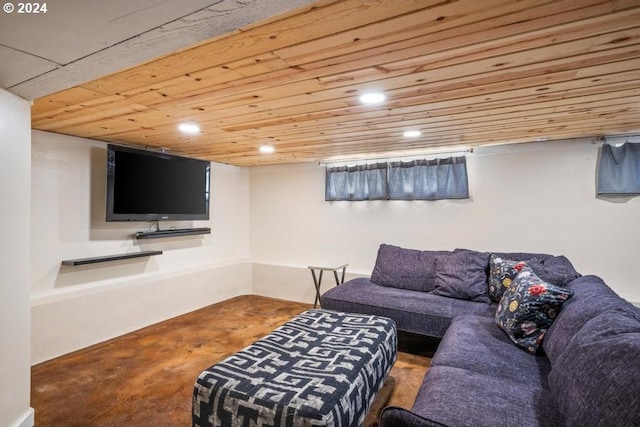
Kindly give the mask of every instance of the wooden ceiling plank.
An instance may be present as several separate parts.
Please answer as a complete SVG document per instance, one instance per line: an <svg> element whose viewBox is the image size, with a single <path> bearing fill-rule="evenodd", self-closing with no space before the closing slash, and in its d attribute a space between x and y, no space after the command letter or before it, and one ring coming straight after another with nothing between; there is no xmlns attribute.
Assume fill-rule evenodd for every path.
<svg viewBox="0 0 640 427"><path fill-rule="evenodd" d="M466 135L469 133L456 132L452 129L447 133L434 133L428 138L424 138L419 141L400 141L399 138L380 138L375 136L371 137L335 143L325 144L285 145L278 145L277 149L278 153L296 152L302 150L331 150L335 152L344 152L348 150L352 150L359 146L369 145L374 143L378 146L384 146L389 150L402 148L406 149L431 145L433 141L447 144L453 140L459 141L462 135ZM473 135L481 136L520 130L518 126L500 125L492 125L473 129ZM236 155L240 156L246 153L247 149L239 149L232 152L227 151L221 152L217 152L203 151L202 155L213 158L221 156L232 156ZM558 130L563 124L545 120L530 123L533 129L545 129L550 126ZM618 123L629 123L634 117L630 114L616 117ZM592 125L594 121L587 118L579 122L569 122L573 127L577 124L584 125Z"/></svg>
<svg viewBox="0 0 640 427"><path fill-rule="evenodd" d="M562 72L560 73L551 73L546 75L495 84L493 89L497 91L501 91L511 88L509 87L532 86L542 83L552 83L555 81L564 81L572 75ZM239 130L242 128L235 128L228 126L235 122L244 122L251 123L258 126L269 126L268 122L261 122L255 117L249 120L242 116L242 111L238 110L227 111L228 118L220 118L217 123L221 127L228 130ZM427 84L420 88L420 91L431 94L433 96L443 96L441 92L437 91L438 86L443 87L445 92L451 97L456 94L456 90L432 78L433 83ZM285 107L287 110L280 112L275 105L267 104L263 104L264 109L270 112L272 116L291 116L299 103L287 100L287 105L291 105L291 107ZM471 79L458 82L458 87L472 88L467 90L472 91L475 89L480 93L486 92L492 85L478 85L476 81ZM593 68L593 71L589 73L586 68L584 74L584 78L596 76L602 71L602 68ZM305 114L313 111L312 108L315 104L307 104L300 107L300 114ZM389 94L393 100L396 96L401 100L398 102L404 102L401 91L392 91ZM360 112L367 109L366 107L358 106L354 106L345 111L354 112ZM622 62L623 66L633 67L635 62L633 61ZM494 80L499 80L500 75L496 74L497 78ZM617 69L621 66L613 66ZM343 105L339 109L344 110ZM394 106L392 102L390 106Z"/></svg>
<svg viewBox="0 0 640 427"><path fill-rule="evenodd" d="M638 7L638 1L636 0L617 0L615 3L615 7L614 5L615 10L619 10Z"/></svg>
<svg viewBox="0 0 640 427"><path fill-rule="evenodd" d="M533 75L535 76L541 73L549 77L549 82L555 73L549 73L555 68L550 64L541 64L541 68L536 68L533 73L525 71L520 73L511 72L509 76L496 72L490 73L469 79L465 77L442 82L433 79L428 83L423 83L421 89L425 92L433 92L453 90L468 87L480 87L492 82L501 81L503 76L505 80L515 80L511 83L514 87L520 84L518 79L522 76ZM622 61L589 67L586 67L581 70L581 78L590 77L599 75L606 71L607 67L611 68L612 72L619 72L623 70L634 69L638 69L638 59L631 59L633 60ZM227 119L223 119L217 124L228 127L232 126L236 123L247 123L247 119L235 112ZM253 116L255 117L246 128L250 128L256 126L269 126L269 122L261 121L266 119L263 117ZM271 116L289 116L298 112L293 110L298 107L292 107L292 111L282 111L270 109ZM313 110L306 108L300 114L307 113ZM349 109L344 111L350 113L353 111ZM542 72L546 71L547 75Z"/></svg>
<svg viewBox="0 0 640 427"><path fill-rule="evenodd" d="M469 64L460 64L439 68L426 70L422 72L377 80L379 85L390 90L397 88L406 87L422 81L435 82L467 77L484 73L492 73L498 78L505 72L520 67L529 67L537 73L544 73L554 66L558 69L569 69L616 61L639 55L636 45L613 48L603 52L590 52L571 56L566 54L562 55L560 49L550 58L545 58L538 61L531 61L529 54L539 56L544 55L544 49L537 52L523 52L509 58L494 58ZM236 107L220 102L216 103L217 108L224 109L223 115L230 116L236 116L274 109L276 105L266 102L274 99L281 103L286 102L289 106L306 105L315 100L336 98L344 95L344 88L338 88L333 92L329 90L299 94L294 90L280 87L254 95L259 97L260 102L256 102L257 107L247 107L242 105ZM350 85L348 91L356 92L367 87L367 82ZM196 105L191 103L180 103L185 107ZM503 64L497 71L495 64ZM174 104L170 103L164 104L167 108ZM199 105L207 107L206 102Z"/></svg>
<svg viewBox="0 0 640 427"><path fill-rule="evenodd" d="M438 33L506 14L523 11L537 6L552 3L548 0L541 0L520 2L516 3L503 0L489 0L485 2L480 2L472 0L461 0L454 2L445 3L436 7L425 9L408 14L380 21L367 26L359 27L318 39L295 44L275 50L276 54L292 65L298 66L364 50L428 34Z"/></svg>
<svg viewBox="0 0 640 427"><path fill-rule="evenodd" d="M595 65L605 62L611 62L615 53L630 52L635 56L635 45L609 49L605 51L590 52L589 50L594 42L590 39L569 42L556 45L551 48L544 47L503 55L487 58L465 63L456 62L450 63L430 63L419 68L413 75L414 77L428 79L435 76L444 80L447 75L451 78L462 77L500 70L507 73L511 68L527 66L540 70L541 63L546 66L559 63L572 64L568 67L572 68L581 63L585 66Z"/></svg>
<svg viewBox="0 0 640 427"><path fill-rule="evenodd" d="M548 106L550 101L547 94L547 99L537 104L531 104L531 99L515 99L509 103L510 107L500 107L501 111L507 108L519 108L521 112L523 108L518 104L526 105L528 109ZM485 103L479 106L476 110L457 114L465 114L466 116L483 115L487 116L492 114L493 109L495 109L495 101L493 105ZM573 101L570 99L566 100L562 100L560 95L556 97L553 105L556 106L560 102L567 104L571 102L586 102L593 103L597 99L603 96L584 96ZM428 122L437 118L441 114L439 109L434 105L418 108L420 110L429 112L430 118L422 119ZM216 135L215 137L219 142L242 139L239 134L230 133L227 135ZM395 120L394 117L399 117L404 120L407 114L419 115L424 113L419 112L413 113L407 113L404 109L393 116L389 116L389 120ZM445 114L453 108L462 109L467 103L459 103L455 105L448 104ZM335 130L336 121L345 120L339 117L333 117L327 120ZM253 135L250 133L243 136L255 138L267 138L267 135ZM295 131L299 134L303 136L305 131L302 125ZM174 128L167 132L171 134L175 133ZM166 133L159 130L159 135ZM324 130L318 127L317 132ZM278 128L274 132L279 135ZM614 95L617 99L619 95ZM632 100L637 98L628 98ZM310 126L318 126L313 124Z"/></svg>
<svg viewBox="0 0 640 427"><path fill-rule="evenodd" d="M74 130L78 124L92 123L92 126L99 126L102 120L109 119L115 116L126 116L132 113L136 113L147 110L147 107L138 105L124 105L100 109L93 109L91 113L87 114L84 110L75 111L71 113L79 112L81 115L69 114L66 116L70 118L58 119L54 118L40 121L37 127L33 127L39 130L52 131L73 135L77 135ZM66 129L71 129L70 133L65 132Z"/></svg>
<svg viewBox="0 0 640 427"><path fill-rule="evenodd" d="M599 38L603 39L602 43L606 49L612 46L605 44L617 39L617 46L623 46L619 43L634 44L638 42L632 38L637 37L637 28L640 21L640 11L625 12L625 17L607 15L579 23L567 24L560 27L553 27L523 35L513 36L487 42L466 45L451 49L439 50L437 54L433 53L435 49L425 46L426 55L413 55L404 60L381 65L391 71L408 68L424 66L426 62L432 66L448 66L450 60L452 64L460 63L459 57L464 57L466 63L483 58L492 57L500 58L507 54L515 53L537 49L553 49L557 45L574 55L593 51L592 46L598 43ZM632 31L632 35L628 35L625 31Z"/></svg>
<svg viewBox="0 0 640 427"><path fill-rule="evenodd" d="M360 141L374 140L379 141L387 141L394 144L402 145L415 143L419 144L434 138L439 138L449 135L456 135L470 133L476 133L494 129L516 129L522 126L523 118L517 119L495 120L457 126L430 127L421 138L409 140L401 137L400 129L386 132L360 132L342 136L338 139L331 139L331 146L335 148L346 145L356 144ZM529 127L537 127L553 123L555 124L570 123L574 124L587 123L595 117L607 117L611 119L626 120L637 116L639 109L635 108L597 109L591 112L584 112L579 115L575 115L569 119L560 120L552 113L530 117L524 119ZM315 148L327 145L327 140L318 139L314 141L306 140L298 142L277 143L278 152L299 148ZM218 155L222 153L240 153L246 150L241 147L235 147L231 149L209 151L209 155Z"/></svg>
<svg viewBox="0 0 640 427"><path fill-rule="evenodd" d="M226 127L235 122L242 122L251 123L248 127L255 125L259 125L261 120L271 117L287 116L294 113L299 116L317 110L313 101L317 101L319 98L326 99L330 99L339 94L322 91L314 96L307 94L300 96L295 96L270 102L263 100L256 103L254 107L242 106L225 108L225 109L216 114L218 126ZM349 107L351 96L342 100L334 106L342 110L345 106L345 101ZM368 108L353 104L348 111L350 112L353 110L363 112ZM389 92L393 99L388 105L395 108L395 92ZM207 113L202 116L213 114L212 108L207 106ZM429 93L429 87L424 87L419 90ZM403 97L398 95L397 102L403 102ZM323 109L328 107L321 104L316 104ZM398 86L408 86L408 83L403 84L399 82ZM436 82L431 85L435 87L439 84ZM613 59L617 59L620 57L616 55ZM499 80L499 73L495 75ZM578 59L583 63L583 58ZM329 107L331 102L327 100ZM290 110L288 114L285 110ZM635 50L632 54L636 55ZM397 92L401 94L402 90ZM434 94L438 94L437 90Z"/></svg>
<svg viewBox="0 0 640 427"><path fill-rule="evenodd" d="M437 116L438 112L441 107L433 104L431 106L419 109L430 111L430 115ZM493 104L485 102L476 110L484 112L485 115L488 110L486 108L495 108L495 101ZM450 102L447 107L451 112L451 108L455 108L464 110L466 103L459 103L456 105L452 105ZM520 100L516 99L515 101L508 104L509 106L514 104L517 106L519 101L526 102L530 105L531 99ZM397 114L406 114L406 108L401 111ZM548 103L550 101L547 94L547 100L543 101ZM231 136L231 138L238 139L236 136ZM593 98L588 101L593 103ZM565 102L571 102L571 100L566 100ZM610 91L610 88L606 89ZM173 133L173 129L170 131Z"/></svg>
<svg viewBox="0 0 640 427"><path fill-rule="evenodd" d="M411 52L421 48L430 49L436 51L478 43L494 41L516 36L545 28L580 22L586 19L607 15L611 10L611 3L598 0L588 2L564 1L549 3L539 6L525 9L516 13L500 14L501 10L496 9L493 17L472 22L464 25L459 25L450 29L433 32L426 30L426 34L398 41L386 43L377 41L378 45L364 46L360 43L361 49L352 53L339 51L336 46L332 48L332 58L316 61L300 66L306 70L329 67L341 63L351 64L360 61L369 61L373 58L391 62L413 56Z"/></svg>
<svg viewBox="0 0 640 427"><path fill-rule="evenodd" d="M318 148L306 147L305 150L323 151L341 155L359 153L365 154L375 147L379 147L382 151L397 150L414 150L439 146L450 146L452 142L467 146L471 143L483 144L489 142L507 143L514 142L533 142L546 135L543 127L536 129L531 129L529 136L524 137L508 128L502 129L498 128L482 130L471 134L456 134L452 132L447 135L435 135L428 140L411 142L400 145L393 141L373 139L337 148L333 145L329 146L319 146ZM597 135L601 129L598 125L594 125L592 121L585 121L583 126L579 128L584 135ZM565 133L558 133L563 131L560 126L550 127L556 133L547 135L564 138L569 137L576 137ZM624 119L616 122L616 126L626 125L627 130L635 129ZM226 158L231 158L233 154L225 154Z"/></svg>
<svg viewBox="0 0 640 427"><path fill-rule="evenodd" d="M558 100L560 101L551 102L547 101L543 102L539 102L536 104L524 104L527 108L531 109L536 108L545 108L549 107L553 108L557 107L558 103L566 102L565 104L570 101L563 100ZM482 110L476 114L484 114L485 117L492 117L504 112L506 110L510 107L501 107L500 109ZM594 97L582 97L584 98L587 106L592 101ZM427 121L425 128L429 128L430 124L428 123L429 117L424 120ZM452 126L458 125L455 123L448 123ZM436 114L434 117L435 118L439 117ZM521 107L521 105L516 105L517 107ZM466 114L471 115L471 112Z"/></svg>
<svg viewBox="0 0 640 427"><path fill-rule="evenodd" d="M425 133L421 139L435 135L439 136L450 133L456 134L463 133L467 129L473 130L474 133L484 128L503 127L509 125L515 127L522 125L523 120L529 126L538 123L547 123L558 120L553 108L547 108L544 112L534 111L528 116L500 117L496 116L472 123L459 121L425 126ZM363 139L375 138L380 140L389 139L394 141L407 143L412 142L400 137L402 126L396 128L344 133L338 138L330 136L316 135L312 138L303 138L299 141L280 141L276 144L279 150L289 147L305 147L317 145L330 140L334 146L353 143ZM577 111L568 120L575 122L580 119L586 120L590 117L600 117L606 115L610 116L623 114L628 117L633 117L638 114L638 107L631 105L625 106L615 106L600 108L586 108L581 111ZM214 154L220 152L226 152L230 150L221 148L210 152ZM235 149L243 150L242 146L235 146Z"/></svg>
<svg viewBox="0 0 640 427"><path fill-rule="evenodd" d="M426 105L422 111L407 113L402 112L392 116L380 117L376 118L375 125L383 125L400 122L407 127L417 127L422 124L426 126L443 121L453 124L453 120L473 120L477 118L491 118L493 114L514 117L533 114L532 106L528 104L523 106L505 107L496 110L478 111L446 115L431 111ZM280 142L290 136L304 138L311 137L319 132L330 130L335 130L338 126L342 132L345 128L364 126L371 126L369 121L358 119L346 122L342 119L337 117L332 118L307 124L301 124L295 128L282 125L275 129L271 128L263 128L255 129L249 132L243 130L242 135L253 138L266 138L277 133ZM545 104L533 106L535 110L541 109L545 110L550 109L559 113L567 112L573 109L579 109L586 105L597 107L605 106L605 107L637 103L639 97L620 97L615 95L610 99L602 99L600 94L596 100L591 97L572 98L574 103L567 105L559 105L549 106ZM427 116L425 112L432 113Z"/></svg>
<svg viewBox="0 0 640 427"><path fill-rule="evenodd" d="M533 110L523 110L506 113L481 114L477 113L466 117L455 116L447 119L440 117L417 119L410 121L404 121L390 120L384 123L378 123L374 128L363 126L351 126L345 129L341 129L341 135L358 134L365 132L374 133L383 131L388 132L394 132L400 135L405 129L421 129L425 134L434 132L441 128L456 128L464 126L472 126L489 121L494 122L518 122L549 118L561 112L565 113L569 116L573 114L593 113L595 115L625 110L635 109L633 103L617 103L611 105L587 106L580 108L561 108L550 106ZM283 137L280 133L277 141L278 147L291 143L305 143L323 139L320 133L322 129L314 132L310 129L301 131L299 135L293 134ZM266 137L254 135L255 140L266 139Z"/></svg>
<svg viewBox="0 0 640 427"><path fill-rule="evenodd" d="M209 68L193 72L149 85L122 92L124 96L131 98L150 91L160 91L173 99L176 99L198 93L215 90L223 87L227 87L229 83L251 79L255 80L255 77L267 75L277 77L284 77L297 71L272 53L268 53L245 58Z"/></svg>
<svg viewBox="0 0 640 427"><path fill-rule="evenodd" d="M45 101L39 102L35 102L31 109L32 118L46 117L64 112L65 108L76 105L80 105L87 102L102 98L103 95L94 91L80 87L75 87L67 90L62 93L55 94L48 97Z"/></svg>

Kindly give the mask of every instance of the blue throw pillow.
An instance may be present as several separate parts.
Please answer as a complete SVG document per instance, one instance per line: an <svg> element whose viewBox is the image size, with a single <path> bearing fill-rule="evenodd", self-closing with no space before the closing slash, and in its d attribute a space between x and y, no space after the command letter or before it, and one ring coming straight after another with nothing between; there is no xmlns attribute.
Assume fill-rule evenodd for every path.
<svg viewBox="0 0 640 427"><path fill-rule="evenodd" d="M525 267L515 278L503 295L498 306L495 317L499 327L504 330L515 344L522 347L534 355L540 347L545 334L565 301L569 300L574 295L572 290L553 285L540 279L530 268Z"/></svg>
<svg viewBox="0 0 640 427"><path fill-rule="evenodd" d="M489 284L488 295L492 302L496 302L500 301L504 293L518 273L520 273L528 264L524 261L513 261L491 253L489 261Z"/></svg>

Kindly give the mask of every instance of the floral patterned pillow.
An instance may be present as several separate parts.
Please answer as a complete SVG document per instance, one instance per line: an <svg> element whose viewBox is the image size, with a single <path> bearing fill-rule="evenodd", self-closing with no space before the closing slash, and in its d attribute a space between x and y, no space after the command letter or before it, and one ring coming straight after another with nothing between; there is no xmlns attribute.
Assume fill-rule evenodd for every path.
<svg viewBox="0 0 640 427"><path fill-rule="evenodd" d="M491 301L498 302L501 300L503 294L512 282L516 275L521 272L523 268L527 266L526 261L517 261L509 260L493 254L491 254L489 261L489 270L488 295Z"/></svg>
<svg viewBox="0 0 640 427"><path fill-rule="evenodd" d="M545 334L565 301L569 300L574 295L572 290L553 285L542 280L529 268L525 267L515 278L503 295L498 306L495 317L499 327L504 330L515 344L522 347L534 355L540 347Z"/></svg>

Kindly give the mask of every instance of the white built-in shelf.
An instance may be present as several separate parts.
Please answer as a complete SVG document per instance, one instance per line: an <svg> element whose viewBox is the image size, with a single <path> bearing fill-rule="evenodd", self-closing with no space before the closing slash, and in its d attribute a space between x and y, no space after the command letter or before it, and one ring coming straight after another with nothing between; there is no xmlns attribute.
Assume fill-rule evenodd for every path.
<svg viewBox="0 0 640 427"><path fill-rule="evenodd" d="M61 265L75 266L98 263L102 263L107 262L134 258L147 257L155 255L159 255L163 253L162 251L153 250L144 251L127 253L95 257L83 258L79 259L63 260Z"/></svg>

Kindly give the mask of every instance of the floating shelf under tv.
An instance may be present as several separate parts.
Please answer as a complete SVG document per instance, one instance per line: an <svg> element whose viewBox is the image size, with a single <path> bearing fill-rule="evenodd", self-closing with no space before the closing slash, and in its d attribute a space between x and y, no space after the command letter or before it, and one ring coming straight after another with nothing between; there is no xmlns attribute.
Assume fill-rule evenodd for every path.
<svg viewBox="0 0 640 427"><path fill-rule="evenodd" d="M154 250L150 250L148 251L144 251L111 255L95 257L77 259L65 260L62 261L62 265L75 266L98 263L108 262L112 261L136 258L145 257L162 254L162 251Z"/></svg>
<svg viewBox="0 0 640 427"><path fill-rule="evenodd" d="M197 228L173 229L162 230L156 231L142 232L138 232L134 234L134 238L139 239L148 239L170 237L190 235L207 234L211 234L211 229L207 227Z"/></svg>

